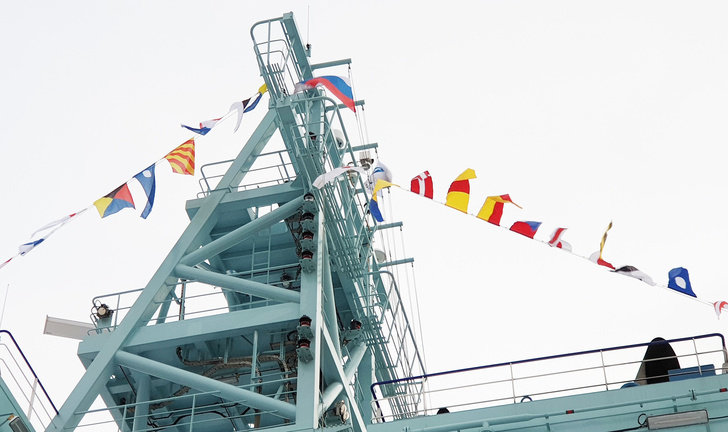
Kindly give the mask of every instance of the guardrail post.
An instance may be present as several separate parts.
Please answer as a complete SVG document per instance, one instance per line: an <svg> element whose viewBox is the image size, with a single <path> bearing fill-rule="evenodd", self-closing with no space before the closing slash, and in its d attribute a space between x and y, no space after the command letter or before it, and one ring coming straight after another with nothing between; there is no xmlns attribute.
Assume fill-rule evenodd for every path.
<svg viewBox="0 0 728 432"><path fill-rule="evenodd" d="M31 419L31 416L33 412L33 407L35 400L37 386L38 380L37 378L34 378L30 397L30 402L27 414L28 419Z"/></svg>
<svg viewBox="0 0 728 432"><path fill-rule="evenodd" d="M185 316L185 310L186 292L186 288L187 280L185 279L181 279L181 291L180 298L179 319L180 321L184 320Z"/></svg>
<svg viewBox="0 0 728 432"><path fill-rule="evenodd" d="M139 380L135 402L135 409L133 423L133 431L139 431L146 430L149 413L149 406L148 402L150 398L151 386L151 379L149 375L143 374L139 378Z"/></svg>
<svg viewBox="0 0 728 432"><path fill-rule="evenodd" d="M190 423L189 432L193 432L194 418L195 414L196 400L196 394L192 394L192 401L190 419Z"/></svg>
<svg viewBox="0 0 728 432"><path fill-rule="evenodd" d="M608 385L609 385L606 370L606 366L604 361L603 352L601 349L599 352L600 353L601 363L604 378L605 386L605 390L609 390Z"/></svg>
<svg viewBox="0 0 728 432"><path fill-rule="evenodd" d="M516 401L515 384L515 380L513 372L513 363L509 363L509 367L510 373L512 392L513 398L513 402L515 405Z"/></svg>

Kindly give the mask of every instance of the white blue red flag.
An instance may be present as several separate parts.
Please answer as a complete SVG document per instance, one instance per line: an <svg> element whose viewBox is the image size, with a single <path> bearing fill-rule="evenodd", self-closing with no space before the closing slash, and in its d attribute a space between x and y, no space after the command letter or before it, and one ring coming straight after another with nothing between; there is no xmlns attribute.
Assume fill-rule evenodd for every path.
<svg viewBox="0 0 728 432"><path fill-rule="evenodd" d="M295 84L293 94L298 93L306 90L313 89L321 85L323 86L333 93L342 103L353 111L356 111L352 88L350 82L346 77L336 76L322 76L303 81Z"/></svg>

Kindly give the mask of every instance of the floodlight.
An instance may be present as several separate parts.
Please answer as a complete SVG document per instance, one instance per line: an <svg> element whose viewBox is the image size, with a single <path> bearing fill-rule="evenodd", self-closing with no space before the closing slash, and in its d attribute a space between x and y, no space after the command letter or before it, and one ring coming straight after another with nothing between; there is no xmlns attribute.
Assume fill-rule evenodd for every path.
<svg viewBox="0 0 728 432"><path fill-rule="evenodd" d="M30 430L26 424L25 424L21 418L16 416L11 421L10 419L9 425L10 429L14 432L30 432Z"/></svg>
<svg viewBox="0 0 728 432"><path fill-rule="evenodd" d="M647 425L649 430L656 430L709 423L708 422L708 414L706 410L700 410L696 411L682 412L671 414L647 417Z"/></svg>
<svg viewBox="0 0 728 432"><path fill-rule="evenodd" d="M91 331L96 330L94 326L86 323L47 316L43 333L46 334L80 340L83 340Z"/></svg>

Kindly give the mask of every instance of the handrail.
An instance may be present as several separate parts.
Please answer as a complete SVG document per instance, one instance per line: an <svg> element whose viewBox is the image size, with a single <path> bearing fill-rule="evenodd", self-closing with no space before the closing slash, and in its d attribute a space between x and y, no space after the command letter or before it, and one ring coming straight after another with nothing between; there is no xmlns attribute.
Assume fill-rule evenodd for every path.
<svg viewBox="0 0 728 432"><path fill-rule="evenodd" d="M255 300L251 297L249 301L234 305L229 304L224 298L224 292L229 289L216 286L221 291L212 291L197 294L196 287L207 285L196 281L186 281L187 289L184 297L178 297L174 290L170 291L170 296L159 302L159 305L167 304L169 306L174 303L182 307L185 312L181 315L175 312L161 312L145 324L155 321L162 323L158 320L182 320L202 316L214 315L229 312L231 306L241 309L253 308L277 303L269 299ZM93 298L92 303L94 307L105 304L114 312L112 318L107 321L100 320L93 311L89 318L96 328L89 329L88 334L100 334L105 331L114 331L125 315L131 308L138 294L142 292L143 288L128 290L100 295ZM243 276L250 275L261 270L231 273L235 276ZM268 268L266 269L289 269L290 265ZM281 282L272 285L281 286ZM176 286L183 285L179 282Z"/></svg>
<svg viewBox="0 0 728 432"><path fill-rule="evenodd" d="M601 356L601 366L596 366L584 368L573 368L533 375L527 375L515 377L511 374L510 378L503 377L494 381L485 381L476 385L499 385L507 383L526 382L554 375L582 373L601 368L605 371L605 378L607 369L645 362L642 357L638 361L625 363L621 362L605 364L603 354L611 352L627 351L649 346L655 342L649 342L575 352L479 366L439 372L382 381L371 384L370 389L373 399L372 403L379 405L380 401L407 396L398 392L392 396L387 395L387 388L399 388L400 385L407 386L414 382L424 383L436 377L451 376L462 373L498 371L508 367L512 370L513 366L527 364L536 365L540 362L566 358L592 358L596 355ZM672 339L663 342L678 344L692 341L694 352L676 354L677 358L697 356L699 374L705 365L699 360L704 356L714 356L714 362L719 361L715 356L722 355L723 365L716 365L715 369L724 369L728 363L728 356L723 335L716 333ZM611 385L622 384L630 381L605 379L601 384L590 384L582 387L556 388L529 394L536 395L554 394L582 390L599 386L605 386L608 391ZM516 397L515 387L512 394L508 397L499 397L495 399L466 402L465 405L490 403L513 398L515 403ZM720 349L714 344L711 349L707 347L700 348L696 345L697 341L710 338L715 341L719 339ZM448 386L427 391L431 394L454 391L460 387ZM407 410L408 414L415 415L420 411L415 408L414 412ZM377 397L377 387L383 396ZM375 417L378 418L383 421L384 417ZM682 348L688 348L683 343Z"/></svg>
<svg viewBox="0 0 728 432"><path fill-rule="evenodd" d="M9 331L5 330L0 330L0 333L4 333L8 335L17 349L26 364L43 392L53 408L57 416L58 411L55 405L46 390L39 378L30 364L28 360L22 350L13 336Z"/></svg>
<svg viewBox="0 0 728 432"><path fill-rule="evenodd" d="M277 175L270 175L269 178L255 182L236 186L234 190L246 190L255 186L259 187L270 183L279 184L295 180L297 174L288 172L293 164L289 159L287 162L284 156L288 154L286 150L278 150L259 154L257 158L267 158L278 159L259 167L249 169L248 173L269 171L277 169ZM212 180L222 178L225 173L215 174L208 174L204 171L217 167L231 164L234 159L220 161L214 162L203 165L200 169L202 176L199 180L200 191L197 195L199 199L218 189L210 184Z"/></svg>
<svg viewBox="0 0 728 432"><path fill-rule="evenodd" d="M375 386L391 384L395 384L400 382L431 378L433 377L498 367L562 358L620 350L649 346L652 342L645 343L626 345L601 349L597 349L556 355L547 356L515 361L492 364L433 373L373 383L371 386L372 395L376 398L376 394L374 391ZM714 333L697 336L666 340L667 343L709 338L710 337L720 337L724 352L725 354L725 340L722 334Z"/></svg>

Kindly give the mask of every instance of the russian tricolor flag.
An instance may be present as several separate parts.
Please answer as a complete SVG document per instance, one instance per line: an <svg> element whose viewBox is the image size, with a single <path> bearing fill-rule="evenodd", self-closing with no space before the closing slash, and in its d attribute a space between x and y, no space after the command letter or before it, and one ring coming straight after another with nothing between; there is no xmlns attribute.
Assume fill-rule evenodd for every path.
<svg viewBox="0 0 728 432"><path fill-rule="evenodd" d="M316 88L317 86L322 85L330 91L346 106L355 112L355 103L353 97L353 93L351 85L349 81L346 77L336 76L323 76L314 78L301 82L295 84L294 89L294 94L307 90Z"/></svg>

